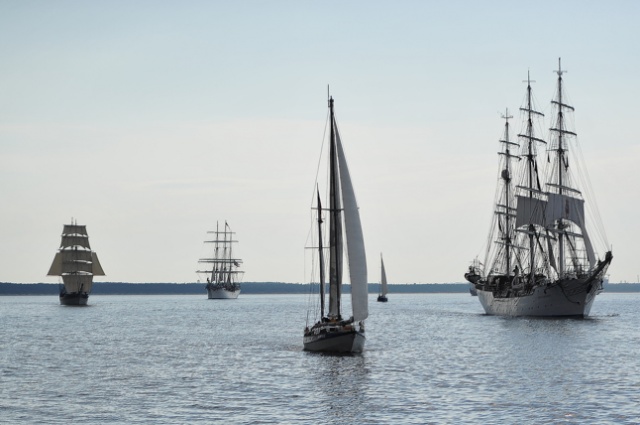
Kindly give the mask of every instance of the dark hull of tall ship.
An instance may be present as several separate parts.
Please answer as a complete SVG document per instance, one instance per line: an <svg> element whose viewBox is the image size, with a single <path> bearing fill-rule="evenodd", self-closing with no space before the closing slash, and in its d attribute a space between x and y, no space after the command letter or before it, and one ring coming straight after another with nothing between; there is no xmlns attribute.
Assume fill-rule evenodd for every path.
<svg viewBox="0 0 640 425"><path fill-rule="evenodd" d="M345 326L324 324L317 323L311 330L305 331L303 340L304 350L312 352L335 353L359 353L363 351L365 342L364 330L359 331L350 325Z"/></svg>
<svg viewBox="0 0 640 425"><path fill-rule="evenodd" d="M72 306L83 306L87 305L88 301L89 295L88 293L81 293L77 292L71 293L65 292L61 292L59 296L60 301L61 305Z"/></svg>
<svg viewBox="0 0 640 425"><path fill-rule="evenodd" d="M380 302L387 302L388 300L387 296L383 295L379 295L377 298L377 301Z"/></svg>
<svg viewBox="0 0 640 425"><path fill-rule="evenodd" d="M544 284L539 284L530 288L504 285L506 276L490 276L489 281L481 280L475 283L479 300L487 315L520 316L547 317L587 317L590 313L595 298L603 289L603 279L612 257L608 256L606 260L600 263L593 273L572 278L566 278Z"/></svg>
<svg viewBox="0 0 640 425"><path fill-rule="evenodd" d="M206 286L208 297L208 299L237 299L241 291L240 285L229 285L225 286L221 285L214 285L210 284Z"/></svg>

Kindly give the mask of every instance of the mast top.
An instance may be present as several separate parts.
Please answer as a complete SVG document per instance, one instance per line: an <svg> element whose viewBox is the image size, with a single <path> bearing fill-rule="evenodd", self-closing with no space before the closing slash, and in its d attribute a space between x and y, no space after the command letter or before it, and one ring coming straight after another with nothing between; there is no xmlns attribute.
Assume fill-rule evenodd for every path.
<svg viewBox="0 0 640 425"><path fill-rule="evenodd" d="M530 77L530 71L528 68L527 75L527 80L523 80L524 83L525 81L528 85L528 87L530 87L532 82L536 82L536 80L531 80Z"/></svg>
<svg viewBox="0 0 640 425"><path fill-rule="evenodd" d="M502 118L506 120L507 124L509 119L513 118L513 116L511 115L509 115L508 108L506 108L505 113L506 114L501 115Z"/></svg>
<svg viewBox="0 0 640 425"><path fill-rule="evenodd" d="M554 71L554 73L555 71L560 78L561 78L564 73L569 72L565 70L562 70L561 65L561 59L559 56L558 61L559 65L558 66L558 70Z"/></svg>

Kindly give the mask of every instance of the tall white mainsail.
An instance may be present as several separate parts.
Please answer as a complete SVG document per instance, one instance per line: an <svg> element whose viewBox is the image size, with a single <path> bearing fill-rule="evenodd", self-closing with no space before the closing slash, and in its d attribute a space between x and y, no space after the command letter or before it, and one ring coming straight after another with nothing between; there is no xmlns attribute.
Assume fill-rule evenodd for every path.
<svg viewBox="0 0 640 425"><path fill-rule="evenodd" d="M345 229L352 301L353 317L355 321L360 321L365 320L368 316L368 286L366 257L362 227L354 190L352 184L351 179L338 130L336 126L335 132L340 172L340 179L344 213Z"/></svg>

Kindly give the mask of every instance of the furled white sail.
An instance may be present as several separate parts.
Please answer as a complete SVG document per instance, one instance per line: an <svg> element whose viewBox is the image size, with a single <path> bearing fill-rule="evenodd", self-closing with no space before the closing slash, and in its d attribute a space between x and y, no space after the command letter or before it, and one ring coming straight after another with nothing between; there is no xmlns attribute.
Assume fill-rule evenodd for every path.
<svg viewBox="0 0 640 425"><path fill-rule="evenodd" d="M340 179L344 213L346 240L350 277L353 317L355 321L360 321L365 320L368 316L368 289L366 256L362 228L357 203L341 141L337 128L335 128L336 142L338 150L338 155L340 171Z"/></svg>
<svg viewBox="0 0 640 425"><path fill-rule="evenodd" d="M63 262L63 274L70 273L84 272L85 273L92 273L92 266L91 262L83 261L71 261L67 262Z"/></svg>

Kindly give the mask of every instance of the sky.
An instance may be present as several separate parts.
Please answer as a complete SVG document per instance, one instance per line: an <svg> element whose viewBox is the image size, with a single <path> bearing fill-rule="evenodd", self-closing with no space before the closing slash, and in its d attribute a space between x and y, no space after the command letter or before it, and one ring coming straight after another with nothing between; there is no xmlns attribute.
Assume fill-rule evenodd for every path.
<svg viewBox="0 0 640 425"><path fill-rule="evenodd" d="M75 220L86 227L106 274L96 281L129 282L194 282L207 231L226 220L237 235L236 254L244 260L245 281L306 282L305 251L316 172L327 116L327 85L331 92L361 214L371 282L379 282L379 254L383 253L389 283L457 283L474 257L482 256L490 224L505 107L514 112L522 105L529 71L538 105L548 114L555 88L558 57L562 57L565 87L575 109L575 127L614 260L609 270L611 282L636 282L638 277L640 135L636 126L639 89L640 1L484 1L160 1L0 0L0 282L58 282L46 274L59 244L63 224ZM602 257L607 247L595 247Z"/></svg>

